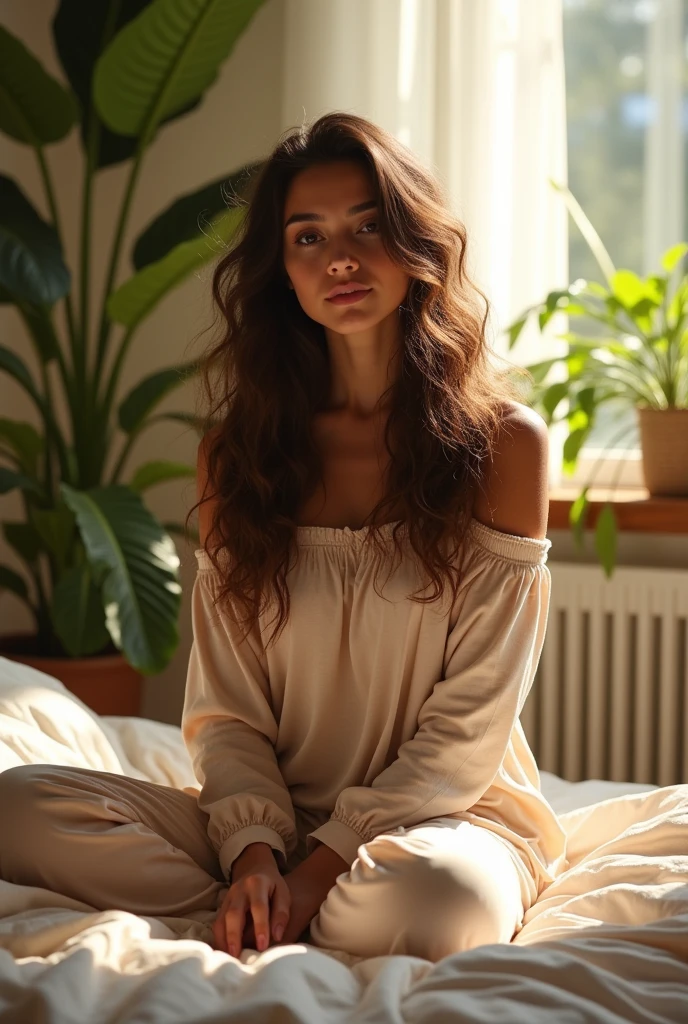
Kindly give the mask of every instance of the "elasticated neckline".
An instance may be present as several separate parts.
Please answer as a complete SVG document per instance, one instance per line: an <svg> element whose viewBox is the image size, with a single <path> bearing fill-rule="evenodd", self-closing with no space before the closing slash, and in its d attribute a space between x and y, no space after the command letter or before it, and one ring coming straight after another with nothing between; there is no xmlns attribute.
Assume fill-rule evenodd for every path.
<svg viewBox="0 0 688 1024"><path fill-rule="evenodd" d="M545 564L552 542L549 538L540 539L508 534L488 527L475 518L471 518L468 528L467 538L485 550L499 557L525 564ZM333 527L318 525L297 525L297 542L300 547L358 546L372 528L369 524L358 529ZM401 523L399 534L403 537L406 533L406 521L396 520L381 525L378 529L382 536L391 540L394 528ZM208 566L212 564L204 549L200 548L195 552L200 565Z"/></svg>
<svg viewBox="0 0 688 1024"><path fill-rule="evenodd" d="M534 563L545 561L552 540L517 536L488 527L475 518L470 518L467 535L472 541L495 555L521 562ZM373 527L367 525L358 529L309 525L297 527L298 546L348 545L363 541L366 535ZM396 520L382 525L378 528L383 537L391 539L395 526L401 524L400 535L406 535L406 521Z"/></svg>
<svg viewBox="0 0 688 1024"><path fill-rule="evenodd" d="M342 528L316 525L297 526L297 536L299 545L346 544L363 539L372 528L368 525L355 529L346 526ZM401 532L406 533L406 523L400 519L379 525L378 529L382 536L391 537L395 526L401 524Z"/></svg>

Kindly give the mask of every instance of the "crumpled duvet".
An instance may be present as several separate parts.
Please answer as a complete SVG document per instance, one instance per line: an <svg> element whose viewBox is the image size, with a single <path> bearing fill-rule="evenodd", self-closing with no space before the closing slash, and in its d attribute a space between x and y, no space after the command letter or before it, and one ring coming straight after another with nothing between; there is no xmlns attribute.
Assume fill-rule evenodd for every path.
<svg viewBox="0 0 688 1024"><path fill-rule="evenodd" d="M232 958L208 945L211 920L201 913L197 919L151 918L113 910L103 912L44 889L14 885L0 880L0 1023L91 1022L101 1024L139 1022L314 1024L353 1022L404 1024L501 1021L505 1024L571 1022L596 1024L688 1022L688 785L655 788L594 780L573 784L542 772L543 791L560 815L568 836L569 869L552 884L529 911L513 944L489 945L450 956L436 964L406 955L363 959L299 943ZM183 788L197 785L177 727L144 719L98 717L53 678L0 657L0 771L19 764L52 762L105 770Z"/></svg>

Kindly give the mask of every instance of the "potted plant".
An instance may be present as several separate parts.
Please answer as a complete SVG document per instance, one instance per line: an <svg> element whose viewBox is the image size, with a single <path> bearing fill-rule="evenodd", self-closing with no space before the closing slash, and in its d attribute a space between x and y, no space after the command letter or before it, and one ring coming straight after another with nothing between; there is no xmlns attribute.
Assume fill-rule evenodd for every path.
<svg viewBox="0 0 688 1024"><path fill-rule="evenodd" d="M561 311L576 319L577 330L555 335L568 343L567 353L526 366L533 379L529 401L549 424L566 421L568 433L563 450L563 471L570 476L575 470L580 450L593 429L598 409L607 403L635 410L640 436L644 484L651 495L688 495L688 274L674 274L688 249L688 243L678 243L665 252L661 260L663 271L642 278L629 269L616 269L594 228L567 187L550 182L561 194L601 269L605 283L578 279L567 288L549 293L544 301L526 309L509 327L509 351L515 345L529 317L535 316L541 332L554 314ZM617 524L612 502L606 501L596 522L595 546L606 575L611 577L616 562ZM599 459L570 509L570 523L576 543L581 547L588 506L588 493L600 465ZM629 427L625 424L603 448L611 447ZM598 337L583 333L587 329L598 330ZM566 401L565 412L557 417L557 410Z"/></svg>
<svg viewBox="0 0 688 1024"><path fill-rule="evenodd" d="M144 155L161 125L194 109L263 0L229 4L221 0L164 0L91 3L87 0L62 0L51 26L68 87L51 77L19 39L0 27L0 131L35 150L51 216L46 223L16 180L0 173L0 303L16 305L37 359L35 375L17 350L0 345L0 368L28 395L34 414L32 423L0 418L0 493L20 492L23 520L3 523L4 539L23 563L24 574L0 564L0 587L12 592L29 607L35 626L30 634L0 637L0 654L38 667L59 679L100 714L139 714L142 677L162 671L178 646L179 560L171 534L183 527L160 522L145 505L145 492L156 483L195 474L192 465L161 459L129 469L128 459L141 433L159 419L177 419L203 431L205 425L189 414L156 412L161 399L195 373L195 363L161 368L121 395L119 378L139 325L180 282L212 258L236 231L244 214L240 205L228 206L225 189L238 194L256 165L248 165L177 200L140 234L132 251L132 274L116 285L125 227ZM84 162L78 302L72 292L73 274L64 261L58 207L45 149L79 125ZM100 169L126 160L131 166L113 238L102 307L93 315L89 287L92 238L91 197L94 177ZM58 303L64 303L66 327L61 333L54 314ZM64 431L55 410L65 409L69 427Z"/></svg>

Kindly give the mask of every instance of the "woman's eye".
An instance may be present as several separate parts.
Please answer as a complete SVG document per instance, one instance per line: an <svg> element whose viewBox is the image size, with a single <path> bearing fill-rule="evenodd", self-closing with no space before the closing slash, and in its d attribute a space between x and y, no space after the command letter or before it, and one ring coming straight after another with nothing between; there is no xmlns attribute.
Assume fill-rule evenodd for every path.
<svg viewBox="0 0 688 1024"><path fill-rule="evenodd" d="M315 232L307 232L295 238L295 244L300 245L304 239L311 237L317 237ZM363 231L363 229L369 227L373 224L377 229L377 222L371 221L364 224L360 230ZM308 243L301 247L311 247Z"/></svg>

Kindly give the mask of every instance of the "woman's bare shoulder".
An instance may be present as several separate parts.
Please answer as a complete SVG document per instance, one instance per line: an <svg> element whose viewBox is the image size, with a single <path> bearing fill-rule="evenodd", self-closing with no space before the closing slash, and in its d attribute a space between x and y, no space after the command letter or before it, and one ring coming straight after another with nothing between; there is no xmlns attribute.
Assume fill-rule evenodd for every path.
<svg viewBox="0 0 688 1024"><path fill-rule="evenodd" d="M514 535L541 539L546 536L549 503L548 488L549 439L547 426L541 416L534 410L517 402L511 402L507 411L495 443L494 459L488 464L482 487L477 489L472 515L486 526Z"/></svg>

